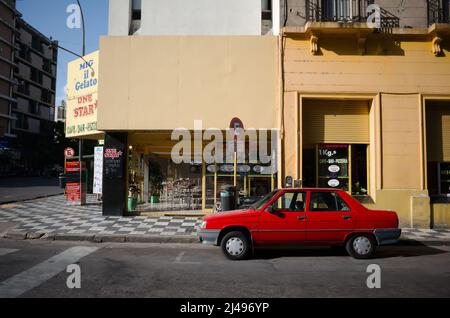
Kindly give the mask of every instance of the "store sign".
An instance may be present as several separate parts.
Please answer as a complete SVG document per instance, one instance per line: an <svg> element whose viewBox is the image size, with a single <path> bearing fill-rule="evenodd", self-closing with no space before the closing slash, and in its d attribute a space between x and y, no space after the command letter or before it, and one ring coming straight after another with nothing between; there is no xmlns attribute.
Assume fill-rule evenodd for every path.
<svg viewBox="0 0 450 318"><path fill-rule="evenodd" d="M319 187L332 188L338 188L348 190L349 188L349 175L348 171L349 165L349 145L333 144L322 144L318 146L319 167Z"/></svg>
<svg viewBox="0 0 450 318"><path fill-rule="evenodd" d="M96 194L102 194L103 169L103 147L94 147L94 166L93 187L93 193Z"/></svg>
<svg viewBox="0 0 450 318"><path fill-rule="evenodd" d="M105 173L105 177L110 179L123 178L123 151L116 148L105 148L103 156L103 162Z"/></svg>
<svg viewBox="0 0 450 318"><path fill-rule="evenodd" d="M66 186L65 190L66 194L66 203L69 205L81 205L85 203L85 196L83 193L81 178L82 167L79 161L65 162L66 174Z"/></svg>
<svg viewBox="0 0 450 318"><path fill-rule="evenodd" d="M97 129L97 101L98 79L98 60L99 52L97 51L83 57L85 61L78 59L69 63L68 68L67 93L66 118L66 138L93 135L101 133Z"/></svg>

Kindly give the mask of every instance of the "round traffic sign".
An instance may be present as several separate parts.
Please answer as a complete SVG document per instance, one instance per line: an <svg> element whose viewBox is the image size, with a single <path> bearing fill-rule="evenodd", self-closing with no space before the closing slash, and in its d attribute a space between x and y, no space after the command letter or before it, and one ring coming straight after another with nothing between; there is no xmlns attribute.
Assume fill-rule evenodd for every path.
<svg viewBox="0 0 450 318"><path fill-rule="evenodd" d="M66 158L72 158L75 154L75 152L73 148L68 147L68 149L67 147L64 151L64 154Z"/></svg>

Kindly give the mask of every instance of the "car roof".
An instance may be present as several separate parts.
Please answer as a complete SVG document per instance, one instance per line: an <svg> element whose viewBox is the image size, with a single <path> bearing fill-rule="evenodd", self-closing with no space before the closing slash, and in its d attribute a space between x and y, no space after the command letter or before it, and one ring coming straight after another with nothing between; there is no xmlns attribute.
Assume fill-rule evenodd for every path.
<svg viewBox="0 0 450 318"><path fill-rule="evenodd" d="M329 192L342 192L345 191L341 189L329 188L281 188L280 191L312 191Z"/></svg>

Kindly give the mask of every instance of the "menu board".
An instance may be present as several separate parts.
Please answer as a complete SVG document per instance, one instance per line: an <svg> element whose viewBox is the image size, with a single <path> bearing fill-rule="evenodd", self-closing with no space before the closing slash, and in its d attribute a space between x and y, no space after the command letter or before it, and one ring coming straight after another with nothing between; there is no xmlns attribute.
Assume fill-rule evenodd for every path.
<svg viewBox="0 0 450 318"><path fill-rule="evenodd" d="M85 184L82 177L82 172L85 172L85 168L84 161L82 164L78 161L69 161L65 163L66 177L66 188L65 186L66 203L69 205L81 205L85 204L86 200L86 189Z"/></svg>
<svg viewBox="0 0 450 318"><path fill-rule="evenodd" d="M98 194L102 194L102 189L103 167L103 147L94 147L94 167L93 188L93 193Z"/></svg>
<svg viewBox="0 0 450 318"><path fill-rule="evenodd" d="M318 186L322 188L338 188L347 191L349 190L349 145L335 144L320 144L318 147L318 178L319 176Z"/></svg>
<svg viewBox="0 0 450 318"><path fill-rule="evenodd" d="M104 148L103 161L105 178L114 179L119 178L123 178L123 166L124 156L123 152L119 149L115 148Z"/></svg>
<svg viewBox="0 0 450 318"><path fill-rule="evenodd" d="M439 191L440 189L439 194L447 195L450 194L450 162L441 162L439 165Z"/></svg>

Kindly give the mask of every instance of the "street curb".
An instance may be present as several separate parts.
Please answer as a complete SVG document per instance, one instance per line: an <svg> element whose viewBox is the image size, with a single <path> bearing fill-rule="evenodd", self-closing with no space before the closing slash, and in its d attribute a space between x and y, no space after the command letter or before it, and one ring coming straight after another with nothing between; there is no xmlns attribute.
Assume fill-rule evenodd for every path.
<svg viewBox="0 0 450 318"><path fill-rule="evenodd" d="M16 240L25 240L27 235L27 233L26 232L18 231L7 231L3 236L4 238Z"/></svg>
<svg viewBox="0 0 450 318"><path fill-rule="evenodd" d="M19 200L14 200L10 201L0 202L0 206L3 205L11 204L15 203L19 203L31 201L39 199L47 198L57 196L64 195L64 192L62 192L63 193L45 195L42 195L30 198Z"/></svg>
<svg viewBox="0 0 450 318"><path fill-rule="evenodd" d="M114 235L78 234L56 233L42 233L18 231L14 230L3 233L1 233L0 238L16 240L35 240L66 241L84 241L98 243L169 243L200 243L196 236L182 235L165 236L163 235ZM450 246L450 241L426 240L419 241L417 240L405 238L406 239L400 239L398 243L389 246Z"/></svg>
<svg viewBox="0 0 450 318"><path fill-rule="evenodd" d="M111 235L79 234L57 233L42 233L18 231L12 231L2 233L1 238L16 240L35 240L37 239L55 241L86 241L98 243L176 243L198 243L199 241L196 236L181 235L177 236L151 235Z"/></svg>

